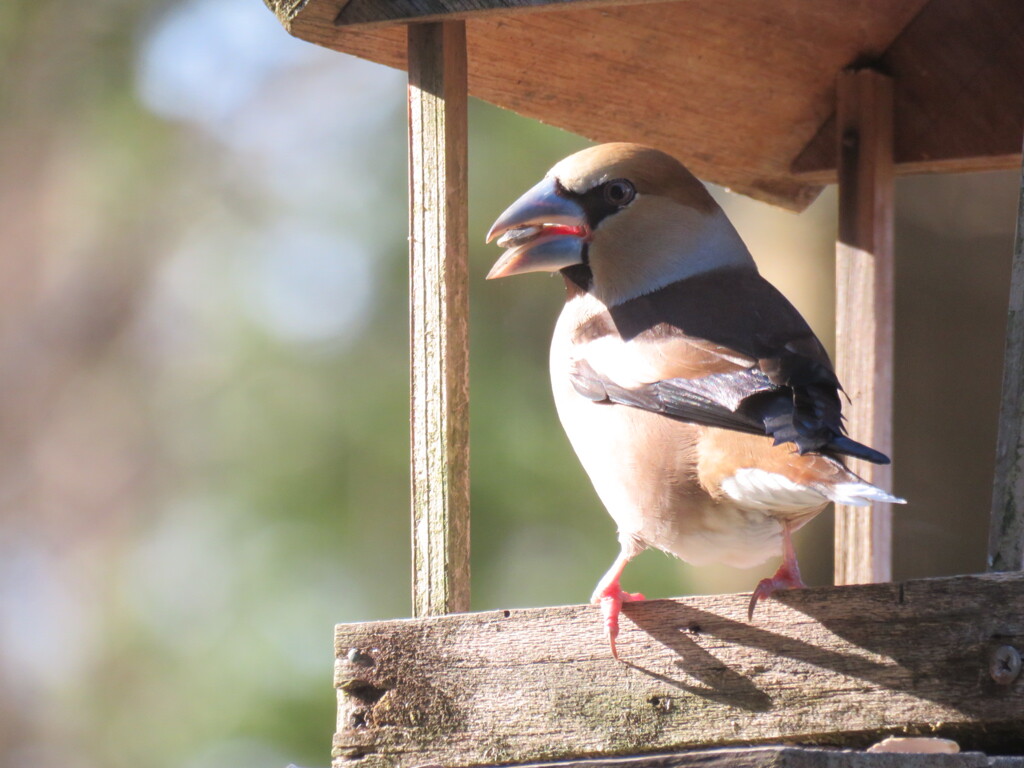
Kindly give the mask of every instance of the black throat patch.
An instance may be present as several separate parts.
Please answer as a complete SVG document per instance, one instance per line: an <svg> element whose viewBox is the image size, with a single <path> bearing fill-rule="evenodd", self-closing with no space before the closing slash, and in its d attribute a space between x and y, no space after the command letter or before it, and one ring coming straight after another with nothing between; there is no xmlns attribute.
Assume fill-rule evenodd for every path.
<svg viewBox="0 0 1024 768"><path fill-rule="evenodd" d="M567 287L570 283L581 292L589 292L593 284L593 273L588 263L578 263L559 270L567 282Z"/></svg>

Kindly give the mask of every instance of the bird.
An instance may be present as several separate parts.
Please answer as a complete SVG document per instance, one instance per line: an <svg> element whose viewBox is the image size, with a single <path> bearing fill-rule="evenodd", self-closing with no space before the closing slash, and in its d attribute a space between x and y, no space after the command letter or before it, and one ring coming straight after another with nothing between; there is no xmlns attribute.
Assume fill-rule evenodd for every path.
<svg viewBox="0 0 1024 768"><path fill-rule="evenodd" d="M865 507L872 502L906 503L845 467L844 456L885 465L889 457L847 436L842 417L842 389L826 350L797 309L763 277L735 228L702 183L672 156L653 148L625 142L594 145L563 159L498 217L485 238L505 249L486 277L492 279L534 272L560 273L565 283L565 304L554 327L549 362L555 406L564 431L618 531L620 552L590 600L601 607L605 636L615 660L622 603L645 599L641 593L624 592L619 581L627 564L647 547L662 550L696 566L716 562L747 569L782 554L778 572L756 584L747 609L751 622L757 602L782 589L804 588L791 536L832 502Z"/></svg>

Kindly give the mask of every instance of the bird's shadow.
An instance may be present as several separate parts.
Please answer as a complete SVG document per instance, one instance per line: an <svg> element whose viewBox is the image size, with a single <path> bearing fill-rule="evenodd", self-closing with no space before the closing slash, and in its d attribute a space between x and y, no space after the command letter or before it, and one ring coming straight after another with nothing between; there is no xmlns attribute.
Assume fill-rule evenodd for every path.
<svg viewBox="0 0 1024 768"><path fill-rule="evenodd" d="M708 646L730 645L755 650L775 672L785 672L785 659L867 682L874 686L933 701L970 715L981 715L989 707L992 694L1024 699L1024 694L998 691L986 680L988 636L970 610L960 615L930 618L917 611L902 610L903 584L880 584L841 588L850 591L848 600L837 599L837 587L817 588L784 592L771 598L791 609L782 615L778 606L759 607L763 624L729 618L743 613L745 596L720 596L711 611L694 603L708 605L707 599L657 600L625 604L623 611L640 631L677 656L670 664L679 674L666 670L663 663L648 665L658 657L643 653L644 664L629 662L628 645L620 645L621 656L629 667L686 692L757 713L772 709L771 687L759 687L751 674L738 671L733 653L723 653L720 659ZM834 635L831 641L815 639L823 636L792 629L793 623L812 623ZM1014 623L1012 616L1001 617L989 610L986 623ZM1009 595L1001 601L995 594L987 603L1003 606L1002 614L1010 608ZM713 612L732 599L737 602L720 613ZM770 626L785 627L784 632L771 630ZM747 670L761 671L756 662ZM934 650L922 652L924 645Z"/></svg>
<svg viewBox="0 0 1024 768"><path fill-rule="evenodd" d="M673 666L680 671L677 679L624 659L625 665L667 684L689 693L720 703L738 707L754 712L768 712L772 706L771 698L748 678L731 668L698 644L692 635L694 625L683 631L659 623L645 628L637 622L653 638L671 650L680 657L672 662ZM679 678L695 678L703 685L694 685Z"/></svg>

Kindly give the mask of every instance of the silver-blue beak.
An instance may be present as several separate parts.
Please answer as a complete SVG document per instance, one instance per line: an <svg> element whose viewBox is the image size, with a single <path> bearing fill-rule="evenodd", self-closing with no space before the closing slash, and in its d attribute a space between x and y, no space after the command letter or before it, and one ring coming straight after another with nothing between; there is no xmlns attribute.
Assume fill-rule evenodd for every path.
<svg viewBox="0 0 1024 768"><path fill-rule="evenodd" d="M583 250L589 234L585 212L578 202L560 192L554 179L545 177L502 213L487 233L486 243L498 238L498 245L508 249L494 265L488 274L487 279L540 271L552 272L583 262Z"/></svg>

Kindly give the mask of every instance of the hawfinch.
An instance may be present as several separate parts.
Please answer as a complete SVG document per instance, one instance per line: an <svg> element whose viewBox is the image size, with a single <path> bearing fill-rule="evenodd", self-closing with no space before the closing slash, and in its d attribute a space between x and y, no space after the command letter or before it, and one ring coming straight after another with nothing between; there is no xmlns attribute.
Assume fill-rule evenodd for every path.
<svg viewBox="0 0 1024 768"><path fill-rule="evenodd" d="M499 217L486 237L507 249L488 274L488 279L531 272L562 272L567 298L555 329L549 358L556 411L573 447L618 528L621 553L598 584L591 601L601 605L613 656L621 603L644 598L621 590L620 577L628 561L650 546L694 564L718 562L746 569L782 552L782 563L776 574L759 582L748 605L751 619L757 601L781 589L803 587L790 535L833 502L854 505L904 501L864 481L843 465L843 455L886 464L888 457L844 435L839 383L825 349L793 305L759 274L753 259L727 217L700 182L675 159L659 151L627 142L593 146L564 159Z"/></svg>

